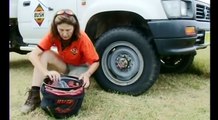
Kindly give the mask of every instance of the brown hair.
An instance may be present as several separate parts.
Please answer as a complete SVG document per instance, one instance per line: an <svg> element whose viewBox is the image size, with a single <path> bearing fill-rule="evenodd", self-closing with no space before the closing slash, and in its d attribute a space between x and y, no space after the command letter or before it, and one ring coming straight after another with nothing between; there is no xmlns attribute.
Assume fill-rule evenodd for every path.
<svg viewBox="0 0 218 120"><path fill-rule="evenodd" d="M74 26L74 30L73 34L71 38L71 41L74 41L78 39L80 35L80 29L79 22L75 14L70 15L66 13L60 14L56 14L59 12L57 12L53 19L51 26L51 35L52 33L53 37L58 38L60 38L60 36L57 29L57 25L64 23ZM68 10L67 8L66 10Z"/></svg>

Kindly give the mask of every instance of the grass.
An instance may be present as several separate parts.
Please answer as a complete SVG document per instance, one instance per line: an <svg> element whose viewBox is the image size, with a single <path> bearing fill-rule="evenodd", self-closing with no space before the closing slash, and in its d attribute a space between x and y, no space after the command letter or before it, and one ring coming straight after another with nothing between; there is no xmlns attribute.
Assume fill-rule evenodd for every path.
<svg viewBox="0 0 218 120"><path fill-rule="evenodd" d="M98 86L98 85L93 78L90 88L87 91L81 108L77 117L73 116L68 119L71 120L209 120L210 118L210 46L206 49L199 50L196 56L193 64L189 70L185 73L181 74L160 74L160 75L157 81L148 91L141 95L136 97L132 96L112 93L106 92ZM21 55L14 53L10 53L10 120L54 120L42 111L42 109L38 108L34 111L26 115L22 115L20 112L20 108L24 103L27 97L25 93L31 85L31 79L32 75L33 67L27 59L25 55Z"/></svg>

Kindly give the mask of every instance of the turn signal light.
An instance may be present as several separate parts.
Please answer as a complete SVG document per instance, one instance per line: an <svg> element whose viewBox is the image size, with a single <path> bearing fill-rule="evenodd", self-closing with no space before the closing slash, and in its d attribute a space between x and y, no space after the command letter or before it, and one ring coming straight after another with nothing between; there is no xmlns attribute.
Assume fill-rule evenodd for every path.
<svg viewBox="0 0 218 120"><path fill-rule="evenodd" d="M185 30L185 34L188 36L195 36L197 34L196 31L195 27L186 27Z"/></svg>

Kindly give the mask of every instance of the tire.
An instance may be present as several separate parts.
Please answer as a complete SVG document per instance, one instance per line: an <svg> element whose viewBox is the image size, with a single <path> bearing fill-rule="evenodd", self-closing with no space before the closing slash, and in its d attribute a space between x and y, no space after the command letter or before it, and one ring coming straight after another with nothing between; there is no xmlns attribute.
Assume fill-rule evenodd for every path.
<svg viewBox="0 0 218 120"><path fill-rule="evenodd" d="M188 55L178 55L174 56L162 57L161 60L161 73L182 73L186 71L192 64L194 59L195 54L190 54Z"/></svg>
<svg viewBox="0 0 218 120"><path fill-rule="evenodd" d="M24 46L28 45L24 43L22 37L19 32L18 27L19 26L12 26L10 27L10 31L9 46L9 51L11 52L15 52L19 54L27 54L29 52L31 51L24 51L20 50L20 46Z"/></svg>
<svg viewBox="0 0 218 120"><path fill-rule="evenodd" d="M121 93L136 96L141 94L148 90L155 82L159 74L160 68L160 62L151 46L145 36L135 29L122 27L119 28L112 29L105 33L97 40L96 44L96 49L101 59L99 69L96 71L95 76L97 82L103 89L107 91Z"/></svg>

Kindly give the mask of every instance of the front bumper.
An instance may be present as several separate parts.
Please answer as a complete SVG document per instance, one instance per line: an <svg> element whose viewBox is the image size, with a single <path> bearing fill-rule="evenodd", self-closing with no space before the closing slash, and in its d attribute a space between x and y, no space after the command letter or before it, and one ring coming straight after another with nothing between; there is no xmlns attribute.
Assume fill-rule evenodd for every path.
<svg viewBox="0 0 218 120"><path fill-rule="evenodd" d="M152 21L148 22L148 24L153 35L158 52L161 55L174 55L189 54L194 52L198 49L202 49L207 47L209 44L205 42L205 33L208 31L210 31L210 22L201 22L193 20L160 20L158 21ZM193 26L195 27L197 31L197 35L193 36L187 36L185 33L185 28L188 26Z"/></svg>

